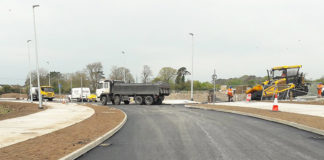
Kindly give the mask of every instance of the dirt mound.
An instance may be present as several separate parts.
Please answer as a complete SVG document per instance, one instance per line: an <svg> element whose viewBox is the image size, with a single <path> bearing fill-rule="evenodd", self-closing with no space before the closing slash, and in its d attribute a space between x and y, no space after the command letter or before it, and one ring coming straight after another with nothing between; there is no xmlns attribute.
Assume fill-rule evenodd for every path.
<svg viewBox="0 0 324 160"><path fill-rule="evenodd" d="M47 108L45 105L44 109L38 109L38 105L37 104L25 103L6 102L0 102L0 120L2 120L17 117L23 116L41 111L42 111Z"/></svg>
<svg viewBox="0 0 324 160"><path fill-rule="evenodd" d="M27 98L27 94L12 93L7 93L0 95L0 98Z"/></svg>

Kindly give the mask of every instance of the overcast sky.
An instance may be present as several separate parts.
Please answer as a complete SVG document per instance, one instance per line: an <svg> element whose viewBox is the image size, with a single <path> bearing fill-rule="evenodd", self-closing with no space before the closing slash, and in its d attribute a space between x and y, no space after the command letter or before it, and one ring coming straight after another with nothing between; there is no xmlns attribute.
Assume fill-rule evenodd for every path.
<svg viewBox="0 0 324 160"><path fill-rule="evenodd" d="M266 76L266 69L280 65L303 65L303 71L307 73L308 78L316 79L324 75L323 69L324 65L324 0L318 0L107 0L103 1L95 0L0 0L0 83L22 84L27 75L28 69L28 61L26 41L29 39L34 40L32 14L32 5L37 4L41 5L36 10L40 67L65 73L81 70L89 63L100 61L104 66L104 73L108 76L113 65L129 67L134 76L139 76L144 65L150 65L155 77L160 68L167 66L178 68L184 66L191 70L191 36L187 33L191 32L195 34L194 79L210 82L214 67L219 78L239 77L246 74L251 75ZM32 44L32 66L35 70L35 59L34 44ZM45 62L50 60L50 66ZM123 50L126 54L122 55Z"/></svg>

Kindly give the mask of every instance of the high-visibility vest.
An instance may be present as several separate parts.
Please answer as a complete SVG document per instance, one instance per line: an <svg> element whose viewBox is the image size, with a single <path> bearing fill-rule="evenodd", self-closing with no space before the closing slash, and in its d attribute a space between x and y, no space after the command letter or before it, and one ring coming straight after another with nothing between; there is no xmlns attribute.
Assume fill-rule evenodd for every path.
<svg viewBox="0 0 324 160"><path fill-rule="evenodd" d="M317 87L318 89L322 89L323 88L323 84L318 84Z"/></svg>
<svg viewBox="0 0 324 160"><path fill-rule="evenodd" d="M227 91L227 95L232 96L233 96L233 92L231 88L230 87Z"/></svg>

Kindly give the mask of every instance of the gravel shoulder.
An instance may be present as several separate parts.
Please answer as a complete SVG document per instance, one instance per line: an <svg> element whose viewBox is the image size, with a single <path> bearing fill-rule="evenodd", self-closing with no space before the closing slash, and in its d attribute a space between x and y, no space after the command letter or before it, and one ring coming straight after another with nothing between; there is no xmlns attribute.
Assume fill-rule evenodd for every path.
<svg viewBox="0 0 324 160"><path fill-rule="evenodd" d="M38 109L38 105L36 104L30 103L26 103L8 102L0 102L0 120L3 120L11 118L19 117L24 116L41 111L43 111L48 108L45 106L44 105L44 109Z"/></svg>
<svg viewBox="0 0 324 160"><path fill-rule="evenodd" d="M41 136L22 142L6 147L0 149L0 159L37 159L41 160L46 159L58 159L80 148L101 136L115 127L123 120L125 116L123 112L117 109L109 107L89 105L88 106L95 110L95 114L94 114L89 118L83 121L73 125L57 131Z"/></svg>
<svg viewBox="0 0 324 160"><path fill-rule="evenodd" d="M280 112L274 112L269 110L252 108L242 107L229 106L225 106L202 104L196 104L191 106L196 106L208 109L218 109L236 111L247 113L255 114L268 117L273 118L284 120L300 124L314 128L324 130L324 118L322 117L308 115L285 112L278 111Z"/></svg>

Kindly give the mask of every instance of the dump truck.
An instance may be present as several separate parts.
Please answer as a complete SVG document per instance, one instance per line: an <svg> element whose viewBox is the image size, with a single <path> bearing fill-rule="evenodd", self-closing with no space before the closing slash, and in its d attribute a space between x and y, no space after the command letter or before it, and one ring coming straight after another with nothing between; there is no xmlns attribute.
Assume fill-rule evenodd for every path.
<svg viewBox="0 0 324 160"><path fill-rule="evenodd" d="M49 99L47 100L51 101L53 100L55 95L54 93L54 89L50 86L40 86L41 90L42 99ZM32 87L31 89L31 93L30 92L28 98L30 98L30 93L31 95L32 93L33 100L39 100L38 89L38 87Z"/></svg>
<svg viewBox="0 0 324 160"><path fill-rule="evenodd" d="M97 97L101 99L100 100L103 105L107 105L107 102L112 102L112 104L117 105L121 104L123 101L125 105L130 103L130 98L133 97L136 104L144 104L148 105L157 104L161 104L164 99L164 97L169 95L170 93L170 88L169 84L161 82L155 83L126 83L123 81L101 80L98 84L96 91L96 93Z"/></svg>
<svg viewBox="0 0 324 160"><path fill-rule="evenodd" d="M270 70L267 70L268 75L268 79L260 84L257 85L246 91L246 95L247 94L251 93L251 99L254 100L268 100L273 99L274 95L276 94L278 95L278 99L284 99L291 98L299 96L307 95L308 91L308 86L309 84L305 82L305 74L301 72L300 71L302 65L295 65L293 66L283 66L275 67Z"/></svg>

